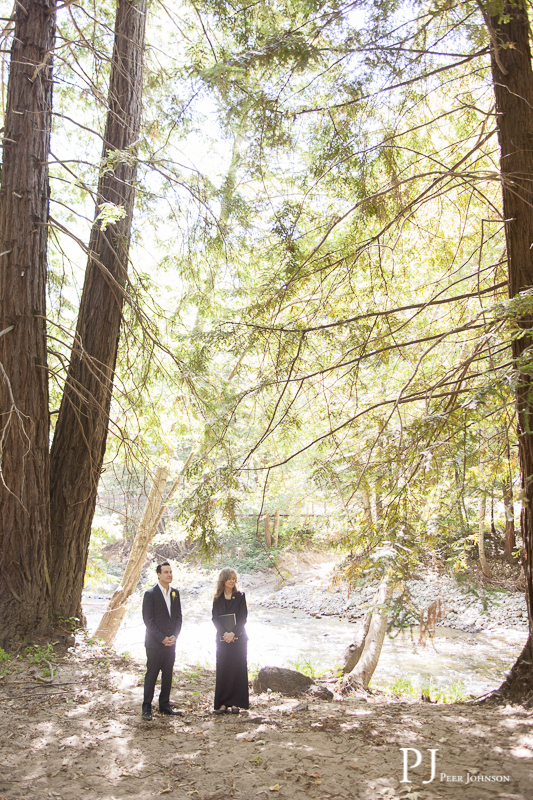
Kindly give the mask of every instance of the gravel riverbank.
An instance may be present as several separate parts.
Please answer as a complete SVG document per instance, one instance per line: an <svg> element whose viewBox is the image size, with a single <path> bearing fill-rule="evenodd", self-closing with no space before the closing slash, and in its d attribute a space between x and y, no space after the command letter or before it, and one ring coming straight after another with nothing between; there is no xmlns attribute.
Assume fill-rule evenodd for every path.
<svg viewBox="0 0 533 800"><path fill-rule="evenodd" d="M528 625L525 595L514 587L515 582L509 579L498 582L507 585L483 584L467 578L459 579L443 574L430 573L425 577L411 580L395 590L394 598L398 599L402 592L407 600L399 611L405 620L414 625L419 624L421 612L437 599L441 600L444 617L437 624L450 628L473 633L504 628L527 630ZM316 617L344 617L355 624L361 620L372 603L377 590L377 583L369 583L363 586L355 587L331 579L335 566L333 562L325 569L323 564L303 564L299 561L292 565L295 574L285 582L274 587L265 585L268 581L261 581L255 576L242 576L243 585L249 583L255 603L266 608L298 609ZM505 571L506 565L498 564L499 572L511 573L512 567ZM301 569L307 565L307 571Z"/></svg>

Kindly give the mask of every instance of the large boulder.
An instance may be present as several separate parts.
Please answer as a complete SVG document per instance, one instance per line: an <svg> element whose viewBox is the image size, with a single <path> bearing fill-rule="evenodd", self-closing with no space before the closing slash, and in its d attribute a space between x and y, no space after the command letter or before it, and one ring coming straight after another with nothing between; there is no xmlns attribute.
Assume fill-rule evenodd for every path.
<svg viewBox="0 0 533 800"><path fill-rule="evenodd" d="M293 696L301 694L307 691L314 683L312 679L300 672L278 667L264 667L259 672L253 683L253 689L255 693L259 693L267 691L268 689L286 695Z"/></svg>

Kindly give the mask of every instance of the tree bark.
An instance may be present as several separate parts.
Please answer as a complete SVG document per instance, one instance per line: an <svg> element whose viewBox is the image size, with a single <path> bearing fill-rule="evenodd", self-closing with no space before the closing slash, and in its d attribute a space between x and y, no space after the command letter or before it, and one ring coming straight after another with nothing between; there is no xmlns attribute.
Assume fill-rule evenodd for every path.
<svg viewBox="0 0 533 800"><path fill-rule="evenodd" d="M271 548L272 544L271 538L270 515L268 512L265 515L264 525L264 529L265 543L267 548Z"/></svg>
<svg viewBox="0 0 533 800"><path fill-rule="evenodd" d="M136 162L134 148L139 136L141 113L143 52L146 22L147 0L118 0L106 126L98 193L99 206L106 202L123 207L126 213L124 218L102 230L99 221L95 219L90 237L88 262L71 359L51 451L51 497L52 565L54 576L54 610L63 618L81 617L81 599L91 528L106 445L111 401L121 322L135 192ZM126 151L123 156L111 157L118 151Z"/></svg>
<svg viewBox="0 0 533 800"><path fill-rule="evenodd" d="M344 684L357 688L361 687L367 689L378 663L386 632L388 617L388 604L392 596L394 586L388 574L381 581L374 603L366 635L363 640L360 655L355 665L349 674L344 676Z"/></svg>
<svg viewBox="0 0 533 800"><path fill-rule="evenodd" d="M355 667L359 661L364 647L365 642L370 626L370 624L375 607L375 604L368 611L365 616L362 629L358 639L358 641L351 643L346 649L343 658L342 672L343 676L349 674Z"/></svg>
<svg viewBox="0 0 533 800"><path fill-rule="evenodd" d="M513 560L513 551L516 545L516 540L514 524L514 503L512 482L510 481L503 484L503 500L505 512L505 542L503 555L505 560L511 564Z"/></svg>
<svg viewBox="0 0 533 800"><path fill-rule="evenodd" d="M458 512L460 531L463 536L468 536L468 519L463 515L463 501L464 483L460 478L459 471L455 465L454 471L456 494L456 507Z"/></svg>
<svg viewBox="0 0 533 800"><path fill-rule="evenodd" d="M278 508L275 512L273 528L272 537L272 547L278 547L279 534L280 516L280 512Z"/></svg>
<svg viewBox="0 0 533 800"><path fill-rule="evenodd" d="M486 561L485 544L485 529L486 507L486 493L483 489L480 498L478 528L478 540L479 560L482 571L485 576L491 578L491 572Z"/></svg>
<svg viewBox="0 0 533 800"><path fill-rule="evenodd" d="M514 524L514 503L513 488L509 442L507 435L507 431L505 431L506 439L506 451L508 466L508 479L503 485L503 499L505 514L505 541L503 557L509 563L513 563L513 552L516 545L515 529Z"/></svg>
<svg viewBox="0 0 533 800"><path fill-rule="evenodd" d="M24 638L48 635L53 625L50 611L51 571L49 496L49 409L46 334L47 230L49 207L48 158L51 125L53 52L55 44L55 6L52 0L20 0L15 7L15 27L11 54L3 144L0 202L0 587L0 645L5 647Z"/></svg>
<svg viewBox="0 0 533 800"><path fill-rule="evenodd" d="M366 487L362 487L361 491L363 504L363 511L368 530L371 531L373 528L373 521L371 503L370 493Z"/></svg>
<svg viewBox="0 0 533 800"><path fill-rule="evenodd" d="M378 526L383 520L383 505L381 491L379 483L376 484L375 495L376 519Z"/></svg>
<svg viewBox="0 0 533 800"><path fill-rule="evenodd" d="M508 266L509 282L509 296L513 298L533 285L533 161L533 74L531 62L529 21L524 8L505 2L504 11L509 21L504 23L496 16L487 20L491 37L491 66L496 104ZM513 341L512 348L518 374L516 397L517 405L519 453L523 499L522 503L521 524L524 547L523 565L525 577L529 624L529 640L501 690L510 693L516 692L521 698L533 690L533 671L531 665L533 622L533 431L532 423L533 403L533 382L528 366L531 356L523 353L532 345L533 314L527 314L516 321L526 333Z"/></svg>
<svg viewBox="0 0 533 800"><path fill-rule="evenodd" d="M495 526L494 519L494 496L491 496L491 501L490 524L490 530L493 543L493 550L495 556L499 554L499 536Z"/></svg>

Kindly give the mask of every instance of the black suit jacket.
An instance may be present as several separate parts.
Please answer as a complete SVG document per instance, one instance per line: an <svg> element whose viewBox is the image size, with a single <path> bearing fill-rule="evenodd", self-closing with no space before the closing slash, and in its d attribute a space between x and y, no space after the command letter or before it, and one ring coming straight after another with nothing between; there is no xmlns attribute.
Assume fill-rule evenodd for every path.
<svg viewBox="0 0 533 800"><path fill-rule="evenodd" d="M171 605L171 614L169 615L167 605L159 584L159 583L144 593L143 602L143 619L146 627L145 646L152 649L168 649L162 642L168 636L179 636L182 624L182 617L179 590L170 587Z"/></svg>
<svg viewBox="0 0 533 800"><path fill-rule="evenodd" d="M235 597L228 603L228 607L226 610L226 603L223 592L213 603L212 619L220 638L224 635L225 629L223 625L219 620L219 616L229 613L234 613L236 617L236 626L235 633L236 637L244 639L248 638L244 627L247 620L247 606L244 592L237 592Z"/></svg>

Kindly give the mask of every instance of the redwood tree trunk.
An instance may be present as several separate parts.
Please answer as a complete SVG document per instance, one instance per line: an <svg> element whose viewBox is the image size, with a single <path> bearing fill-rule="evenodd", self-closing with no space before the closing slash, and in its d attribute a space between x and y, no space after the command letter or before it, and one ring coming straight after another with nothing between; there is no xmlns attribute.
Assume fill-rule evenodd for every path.
<svg viewBox="0 0 533 800"><path fill-rule="evenodd" d="M15 28L11 56L4 134L0 200L0 602L0 645L7 646L26 637L38 637L50 633L50 593L49 436L48 380L46 346L46 298L48 195L48 157L51 123L52 91L52 57L55 41L55 8L53 0L20 0L15 7Z"/></svg>
<svg viewBox="0 0 533 800"><path fill-rule="evenodd" d="M533 76L529 38L530 32L528 17L524 10L506 3L504 9L510 20L505 24L500 24L499 17L490 18L489 24L491 31L491 65L496 103L502 184L509 281L509 294L511 298L533 285ZM523 696L530 693L533 688L532 659L533 569L533 380L528 367L532 355L521 356L533 343L532 335L528 333L513 341L513 355L518 370L517 405L519 453L523 496L521 522L524 550L523 564L525 576L529 623L529 639L523 652L517 661L502 689ZM523 330L530 331L533 327L533 314L520 317L518 323Z"/></svg>
<svg viewBox="0 0 533 800"><path fill-rule="evenodd" d="M89 256L71 359L51 452L51 496L52 564L54 576L54 610L63 618L80 617L80 603L97 492L105 451L126 279L135 189L136 163L134 148L140 129L142 89L142 68L146 19L147 0L118 0L103 157L106 161L113 152L129 150L126 157L113 159L113 168L103 169L98 188L98 204L109 202L124 208L127 216L103 230L95 219L89 243Z"/></svg>

